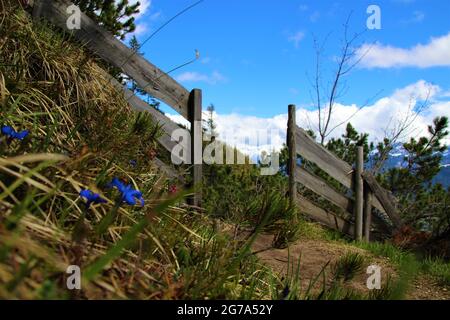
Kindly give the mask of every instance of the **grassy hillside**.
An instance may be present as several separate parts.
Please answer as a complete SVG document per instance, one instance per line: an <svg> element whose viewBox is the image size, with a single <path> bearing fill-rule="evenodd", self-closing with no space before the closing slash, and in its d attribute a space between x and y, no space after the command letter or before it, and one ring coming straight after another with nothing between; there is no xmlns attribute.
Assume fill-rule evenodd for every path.
<svg viewBox="0 0 450 320"><path fill-rule="evenodd" d="M34 23L23 10L7 3L0 17L0 125L3 129L0 138L0 299L90 299L125 298L148 299L222 299L385 298L394 297L392 291L384 290L380 294L356 293L335 281L330 282L324 278L340 279L343 270L350 274L363 272L358 255L344 255L325 273L327 263L317 266L310 287L319 286L320 291L297 291L301 267L286 276L264 264L252 250L260 231L276 233L273 245L283 248L297 238L323 241L338 246L355 248L337 235L302 219L285 201L286 182L284 176L259 177L255 166L208 168L205 182L219 186L205 188L205 212L198 212L183 203L186 193L159 172L153 161L155 155L163 157L155 141L161 130L145 113L133 112L120 93L111 86L102 69L103 64L69 38L48 26ZM82 290L66 290L67 270L68 265L80 265L82 276ZM448 272L444 263L430 261L426 267L444 280ZM367 246L364 255L387 255ZM216 223L218 216L229 223L228 229ZM237 231L244 228L245 237L237 236ZM410 281L400 275L397 279Z"/></svg>
<svg viewBox="0 0 450 320"><path fill-rule="evenodd" d="M83 288L80 298L219 298L268 297L268 271L251 259L243 259L245 250L230 248L229 240L213 231L212 224L205 216L183 207L180 194L168 194L171 183L158 173L149 155L156 149L155 139L159 133L158 127L144 114L132 112L122 96L109 85L95 59L83 50L46 26L32 24L29 18L21 9L8 8L0 20L0 49L1 53L0 82L1 104L0 125L13 127L17 131L28 130L29 134L22 140L9 138L3 134L0 143L0 244L0 297L5 298L68 298L72 293L65 288L65 272L68 265L76 264L82 267ZM108 185L114 177L142 192L144 206L128 204L121 199L118 190ZM106 201L86 207L86 200L79 195L82 189L90 189ZM238 281L251 275L252 281L244 288Z"/></svg>

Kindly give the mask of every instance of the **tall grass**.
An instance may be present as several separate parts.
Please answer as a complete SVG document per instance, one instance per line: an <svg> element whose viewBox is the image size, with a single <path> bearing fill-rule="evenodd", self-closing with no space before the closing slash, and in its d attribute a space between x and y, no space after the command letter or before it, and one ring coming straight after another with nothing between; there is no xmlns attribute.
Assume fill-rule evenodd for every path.
<svg viewBox="0 0 450 320"><path fill-rule="evenodd" d="M389 243L370 243L360 242L355 244L361 248L365 249L379 256L387 257L392 264L397 268L398 274L398 279L390 281L390 299L400 299L404 298L406 294L411 287L413 280L422 273L427 274L433 277L442 285L450 286L450 264L437 258L432 258L420 259L420 256L416 255L413 253L402 250Z"/></svg>
<svg viewBox="0 0 450 320"><path fill-rule="evenodd" d="M421 266L423 271L435 278L439 283L439 284L444 285L450 287L450 262L445 262L443 259L427 257L422 262Z"/></svg>

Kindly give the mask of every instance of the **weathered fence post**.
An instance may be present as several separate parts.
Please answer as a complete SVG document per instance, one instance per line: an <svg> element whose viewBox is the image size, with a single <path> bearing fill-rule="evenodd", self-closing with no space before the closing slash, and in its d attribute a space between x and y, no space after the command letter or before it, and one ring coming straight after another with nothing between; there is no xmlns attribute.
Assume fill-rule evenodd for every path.
<svg viewBox="0 0 450 320"><path fill-rule="evenodd" d="M289 197L291 204L295 204L296 200L296 196L297 192L295 175L296 161L296 141L295 137L296 125L296 105L288 105L288 113L287 136L288 158L287 172L289 176Z"/></svg>
<svg viewBox="0 0 450 320"><path fill-rule="evenodd" d="M369 188L369 187L364 184L364 239L366 242L370 242L371 217L372 213L372 208L373 194Z"/></svg>
<svg viewBox="0 0 450 320"><path fill-rule="evenodd" d="M362 146L358 146L357 149L356 159L355 174L355 210L354 208L355 214L355 237L358 241L362 240L363 226L363 204L364 204L363 200L364 195L363 184L363 180L362 176L364 164L364 152Z"/></svg>
<svg viewBox="0 0 450 320"><path fill-rule="evenodd" d="M363 177L368 186L369 186L375 197L379 201L386 213L389 217L394 226L394 230L400 228L403 224L403 222L389 193L385 189L384 190L370 171L366 171L363 173Z"/></svg>
<svg viewBox="0 0 450 320"><path fill-rule="evenodd" d="M190 200L190 204L197 206L201 206L202 196L201 184L202 182L202 164L203 160L202 137L202 91L199 89L193 89L190 93L188 107L188 116L191 126L191 155L190 153L192 168L192 186L197 188L195 194Z"/></svg>

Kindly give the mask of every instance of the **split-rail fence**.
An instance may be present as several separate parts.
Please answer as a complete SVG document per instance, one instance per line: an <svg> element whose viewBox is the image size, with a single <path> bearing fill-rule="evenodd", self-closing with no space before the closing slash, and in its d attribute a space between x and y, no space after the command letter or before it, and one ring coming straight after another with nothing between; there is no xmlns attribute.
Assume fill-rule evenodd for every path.
<svg viewBox="0 0 450 320"><path fill-rule="evenodd" d="M353 167L333 154L323 146L315 141L306 131L296 125L296 110L295 105L289 105L288 110L287 141L289 158L287 167L289 176L289 195L291 202L295 204L311 218L331 228L349 235L358 240L364 239L369 242L371 235L371 230L376 230L378 235L386 235L401 226L401 220L395 206L395 202L389 192L381 187L370 171L364 171L364 161L363 146L357 147L356 162ZM313 163L330 177L339 182L342 188L336 188L328 181L304 165L306 161ZM320 205L298 192L299 184L333 205ZM345 214L339 214L331 210L333 206L338 207ZM379 214L375 214L373 210L377 210Z"/></svg>

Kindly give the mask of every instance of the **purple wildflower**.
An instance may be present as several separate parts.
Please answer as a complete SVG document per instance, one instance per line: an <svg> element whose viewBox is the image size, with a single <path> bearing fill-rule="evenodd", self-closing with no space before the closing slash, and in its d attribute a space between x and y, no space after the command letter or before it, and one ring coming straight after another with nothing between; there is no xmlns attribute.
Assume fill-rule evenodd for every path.
<svg viewBox="0 0 450 320"><path fill-rule="evenodd" d="M87 208L89 208L92 203L96 204L100 203L104 203L108 202L104 199L102 199L100 195L92 191L87 189L84 189L80 191L80 196L85 198L87 200L86 205Z"/></svg>
<svg viewBox="0 0 450 320"><path fill-rule="evenodd" d="M129 205L136 205L136 200L140 200L141 205L143 208L144 204L144 201L142 193L140 191L136 190L130 185L126 185L123 183L117 178L113 178L112 182L108 185L111 187L116 187L119 191L121 194L121 200L125 202Z"/></svg>
<svg viewBox="0 0 450 320"><path fill-rule="evenodd" d="M6 135L7 136L11 139L15 139L22 140L29 134L29 131L28 130L24 130L19 132L17 132L10 126L2 126L1 129L2 134Z"/></svg>

